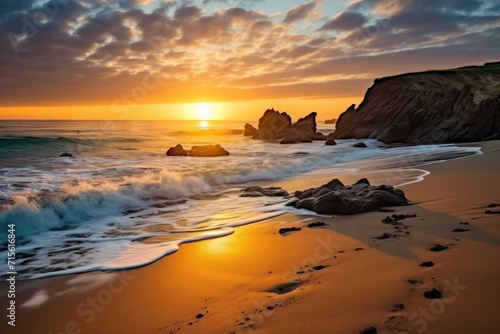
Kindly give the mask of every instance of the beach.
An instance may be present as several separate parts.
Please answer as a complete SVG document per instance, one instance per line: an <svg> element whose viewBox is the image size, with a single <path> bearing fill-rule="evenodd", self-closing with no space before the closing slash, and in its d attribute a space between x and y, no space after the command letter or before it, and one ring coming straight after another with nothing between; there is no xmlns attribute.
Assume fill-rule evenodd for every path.
<svg viewBox="0 0 500 334"><path fill-rule="evenodd" d="M500 202L498 193L500 141L466 144L481 147L482 154L423 166L430 174L422 181L401 187L413 205L393 208L395 212L374 212L348 216L327 217L287 214L250 225L237 227L232 235L181 245L179 251L145 267L127 271L86 273L17 282L17 333L71 333L278 333L357 333L372 326L380 333L410 332L427 333L458 332L464 333L495 332L500 325L497 314L500 304L500 292L497 288L500 270L496 264L500 253L500 230L498 214L485 214L488 205ZM378 240L372 238L394 231L394 226L381 223L382 219L393 214L417 216L401 220L409 234ZM440 299L426 299L423 293L434 288L443 293ZM279 228L300 226L302 230L279 234ZM438 252L428 250L435 243L449 248ZM325 222L326 226L306 227L311 222ZM421 262L433 261L434 267L421 267ZM322 180L316 179L318 185L307 181L308 187L320 185ZM2 297L8 286L2 281ZM303 190L299 181L293 186Z"/></svg>

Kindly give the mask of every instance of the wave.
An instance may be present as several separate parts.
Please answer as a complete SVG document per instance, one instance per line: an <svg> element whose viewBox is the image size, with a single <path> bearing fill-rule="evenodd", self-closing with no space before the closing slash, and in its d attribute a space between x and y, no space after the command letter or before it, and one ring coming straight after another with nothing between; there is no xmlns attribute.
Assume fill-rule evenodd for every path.
<svg viewBox="0 0 500 334"><path fill-rule="evenodd" d="M108 216L118 216L130 210L139 210L161 201L185 199L193 196L218 190L221 185L240 184L257 181L267 181L280 179L334 165L380 156L387 158L383 153L388 151L380 148L367 151L359 151L316 158L308 157L282 161L265 161L251 168L239 167L228 170L185 175L164 170L150 170L141 175L126 176L119 181L112 181L108 178L85 180L68 180L62 183L58 190L41 196L31 193L17 194L11 198L15 204L5 204L0 214L0 235L6 233L6 225L15 221L19 235L25 236L55 228L71 228L79 223ZM436 157L449 154L457 150L471 154L477 153L477 148L437 147L420 147L391 149L394 154L393 160L399 164L405 161L403 151L410 157L411 165L427 162L430 154ZM382 170L394 170L394 161L383 166ZM370 166L376 169L381 167L380 164ZM405 162L404 169L408 168ZM428 154L422 153L428 150Z"/></svg>
<svg viewBox="0 0 500 334"><path fill-rule="evenodd" d="M6 137L0 138L0 149L6 149L10 150L14 149L45 148L52 148L75 147L79 145L88 146L98 146L105 143L116 142L120 143L135 142L139 142L139 140L134 138L128 138L124 137L116 138L102 139L95 136L97 138L84 138L62 137Z"/></svg>
<svg viewBox="0 0 500 334"><path fill-rule="evenodd" d="M31 193L25 194L19 194L12 197L14 204L10 205L4 205L4 210L0 214L0 225L2 229L0 235L5 234L7 224L15 223L18 235L27 236L50 229L74 226L81 222L112 215L118 215L129 210L142 208L158 200L172 200L187 197L209 191L212 187L201 178L193 177L184 177L176 173L161 172L160 175L153 173L140 177L130 177L121 183L106 182L95 184L81 180L74 180L66 182L62 185L59 191L43 196L35 196Z"/></svg>
<svg viewBox="0 0 500 334"><path fill-rule="evenodd" d="M104 243L109 245L103 247L109 250L113 249L116 253L116 257L109 259L99 257L98 263L81 267L33 274L22 277L33 279L97 271L112 271L138 268L153 263L165 256L178 251L180 245L186 243L226 236L234 233L234 227L236 227L258 222L285 214L286 210L267 213L250 218L236 221L208 230L191 230L188 232L205 232L200 234L187 237L187 238L167 242L146 244L140 242L155 235L135 237L103 238L66 238L65 241L75 241L89 243Z"/></svg>

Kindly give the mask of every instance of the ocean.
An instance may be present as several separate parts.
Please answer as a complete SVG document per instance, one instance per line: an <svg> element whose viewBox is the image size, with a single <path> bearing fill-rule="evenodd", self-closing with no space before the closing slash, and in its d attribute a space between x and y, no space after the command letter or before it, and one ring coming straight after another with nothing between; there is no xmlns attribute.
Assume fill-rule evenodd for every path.
<svg viewBox="0 0 500 334"><path fill-rule="evenodd" d="M16 259L18 279L28 279L81 272L141 267L178 250L181 243L234 234L236 226L258 222L287 213L315 214L286 206L287 198L250 198L238 197L243 188L256 185L291 184L297 179L338 178L344 181L366 177L374 184L389 184L397 186L420 181L428 174L420 166L445 160L481 154L480 148L453 145L389 146L374 140L363 140L368 148L352 147L360 140L338 140L336 146L326 146L323 141L283 146L275 142L256 140L242 136L245 122L237 121L0 121L0 257L7 259L7 237L9 223L16 226ZM228 157L166 157L167 149L178 144L188 148L194 145L219 144L231 153ZM319 122L318 131L327 134L334 130L334 126ZM1 261L0 268L6 273L6 261ZM74 157L60 157L67 152Z"/></svg>

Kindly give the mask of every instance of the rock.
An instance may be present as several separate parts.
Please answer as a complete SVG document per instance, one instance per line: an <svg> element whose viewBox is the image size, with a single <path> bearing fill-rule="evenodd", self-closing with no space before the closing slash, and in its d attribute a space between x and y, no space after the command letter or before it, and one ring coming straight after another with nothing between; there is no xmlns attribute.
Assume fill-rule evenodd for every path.
<svg viewBox="0 0 500 334"><path fill-rule="evenodd" d="M393 226L400 225L404 225L399 221L409 218L413 218L417 216L413 214L409 215L401 215L393 214L391 218L391 216L388 216L382 220L382 223L386 224L395 225Z"/></svg>
<svg viewBox="0 0 500 334"><path fill-rule="evenodd" d="M296 227L293 227L289 228L281 228L279 231L280 234L286 233L288 232L299 231L302 229L297 227Z"/></svg>
<svg viewBox="0 0 500 334"><path fill-rule="evenodd" d="M414 279L409 279L408 282L409 283L413 285L418 285L423 284L423 281Z"/></svg>
<svg viewBox="0 0 500 334"><path fill-rule="evenodd" d="M298 139L296 137L292 137L288 136L289 137L286 137L280 141L280 144L298 144L300 143Z"/></svg>
<svg viewBox="0 0 500 334"><path fill-rule="evenodd" d="M370 186L368 181L361 179L358 183L351 186L345 186L337 178L319 187L295 192L294 195L298 200L286 204L301 209L307 209L320 214L353 214L376 210L382 207L408 205L408 201L405 197L403 191L386 186Z"/></svg>
<svg viewBox="0 0 500 334"><path fill-rule="evenodd" d="M438 290L434 288L432 290L426 291L424 293L425 298L432 299L440 299L442 297L442 293Z"/></svg>
<svg viewBox="0 0 500 334"><path fill-rule="evenodd" d="M229 155L229 152L224 149L224 148L217 144L218 145L209 145L197 146L193 146L190 151L191 154L197 157L208 157L225 156Z"/></svg>
<svg viewBox="0 0 500 334"><path fill-rule="evenodd" d="M339 117L334 134L334 139L351 138L374 138L386 143L428 144L445 143L471 142L500 139L500 96L498 88L500 81L500 62L477 66L472 66L448 70L404 74L375 80L373 86L368 89L362 103L356 109L354 104Z"/></svg>
<svg viewBox="0 0 500 334"><path fill-rule="evenodd" d="M313 141L307 136L298 136L297 139L300 143L312 143Z"/></svg>
<svg viewBox="0 0 500 334"><path fill-rule="evenodd" d="M326 136L319 132L315 132L317 133L310 135L312 136L309 136L310 139L314 141L315 140L319 140L317 141L321 140L322 141L327 139L327 136Z"/></svg>
<svg viewBox="0 0 500 334"><path fill-rule="evenodd" d="M272 139L281 140L281 144L291 144L299 142L312 142L312 140L324 140L327 138L322 134L316 132L316 113L314 112L292 124L290 116L284 112L283 114L273 109L268 109L260 119L257 132L253 138L258 139ZM247 131L247 124L245 127L245 134ZM248 127L249 131L252 130Z"/></svg>
<svg viewBox="0 0 500 334"><path fill-rule="evenodd" d="M486 209L485 214L500 214L500 210L495 211L493 210L487 210Z"/></svg>
<svg viewBox="0 0 500 334"><path fill-rule="evenodd" d="M201 319L204 315L200 313L201 314L196 315L197 320L198 319Z"/></svg>
<svg viewBox="0 0 500 334"><path fill-rule="evenodd" d="M394 304L391 309L391 311L395 311L404 310L405 308L404 304Z"/></svg>
<svg viewBox="0 0 500 334"><path fill-rule="evenodd" d="M242 190L243 194L240 195L240 197L258 197L262 196L277 197L282 197L287 196L290 194L288 192L280 187L273 187L263 188L259 186L254 186L256 187L250 187Z"/></svg>
<svg viewBox="0 0 500 334"><path fill-rule="evenodd" d="M360 148L367 148L367 145L365 143L361 142L354 144L353 147Z"/></svg>
<svg viewBox="0 0 500 334"><path fill-rule="evenodd" d="M469 229L467 229L457 228L451 231L454 232L466 232L471 230Z"/></svg>
<svg viewBox="0 0 500 334"><path fill-rule="evenodd" d="M264 114L259 120L258 133L254 137L257 139L281 139L287 136L291 130L292 126L291 118L286 112L282 113L273 109L267 109Z"/></svg>
<svg viewBox="0 0 500 334"><path fill-rule="evenodd" d="M427 262L423 262L418 266L425 267L433 267L434 265L435 264L431 261L425 261Z"/></svg>
<svg viewBox="0 0 500 334"><path fill-rule="evenodd" d="M207 157L226 156L230 153L219 145L212 145L194 146L189 150L185 150L180 144L176 146L171 148L166 152L167 156L186 156Z"/></svg>
<svg viewBox="0 0 500 334"><path fill-rule="evenodd" d="M449 248L446 246L440 245L442 244L434 244L436 245L432 245L429 249L430 251L437 252L447 249Z"/></svg>
<svg viewBox="0 0 500 334"><path fill-rule="evenodd" d="M343 183L339 180L337 179L333 179L333 180L328 182L328 183L324 185L324 187L330 190L340 190L344 188L345 187Z"/></svg>
<svg viewBox="0 0 500 334"><path fill-rule="evenodd" d="M376 334L377 332L376 328L372 326L371 327L363 329L360 333L361 334Z"/></svg>
<svg viewBox="0 0 500 334"><path fill-rule="evenodd" d="M374 239L381 240L388 239L396 236L388 233L383 233L382 235L372 238Z"/></svg>
<svg viewBox="0 0 500 334"><path fill-rule="evenodd" d="M325 145L337 145L336 141L332 138L328 138L325 143Z"/></svg>
<svg viewBox="0 0 500 334"><path fill-rule="evenodd" d="M68 153L63 153L59 156L61 157L65 157L74 158L74 156L72 154Z"/></svg>
<svg viewBox="0 0 500 334"><path fill-rule="evenodd" d="M314 223L310 223L306 226L310 228L313 227L317 227L324 226L327 224L323 222L312 222Z"/></svg>
<svg viewBox="0 0 500 334"><path fill-rule="evenodd" d="M358 180L355 184L355 185L362 184L367 184L369 187L370 185L369 181L365 178L362 179Z"/></svg>
<svg viewBox="0 0 500 334"><path fill-rule="evenodd" d="M330 120L326 120L325 119L324 124L336 124L337 120L338 119L331 119Z"/></svg>
<svg viewBox="0 0 500 334"><path fill-rule="evenodd" d="M246 124L245 125L244 136L255 136L259 131L259 130L255 128L255 127L248 123Z"/></svg>
<svg viewBox="0 0 500 334"><path fill-rule="evenodd" d="M187 151L183 149L182 145L178 144L178 145L174 147L169 149L166 154L168 155L166 156L187 156L189 155Z"/></svg>
<svg viewBox="0 0 500 334"><path fill-rule="evenodd" d="M308 134L316 134L317 127L316 126L316 121L315 119L317 115L317 113L313 112L303 118L299 119L296 123L292 125L293 130L294 130L299 133Z"/></svg>

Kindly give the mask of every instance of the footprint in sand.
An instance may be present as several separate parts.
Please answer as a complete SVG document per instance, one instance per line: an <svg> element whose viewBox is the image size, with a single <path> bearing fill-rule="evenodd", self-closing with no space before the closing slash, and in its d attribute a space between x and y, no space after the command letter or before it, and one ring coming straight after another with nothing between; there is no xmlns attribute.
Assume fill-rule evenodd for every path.
<svg viewBox="0 0 500 334"><path fill-rule="evenodd" d="M295 282L290 282L281 284L276 286L269 291L270 292L280 295L288 293L298 288L302 283L301 281L293 281Z"/></svg>

